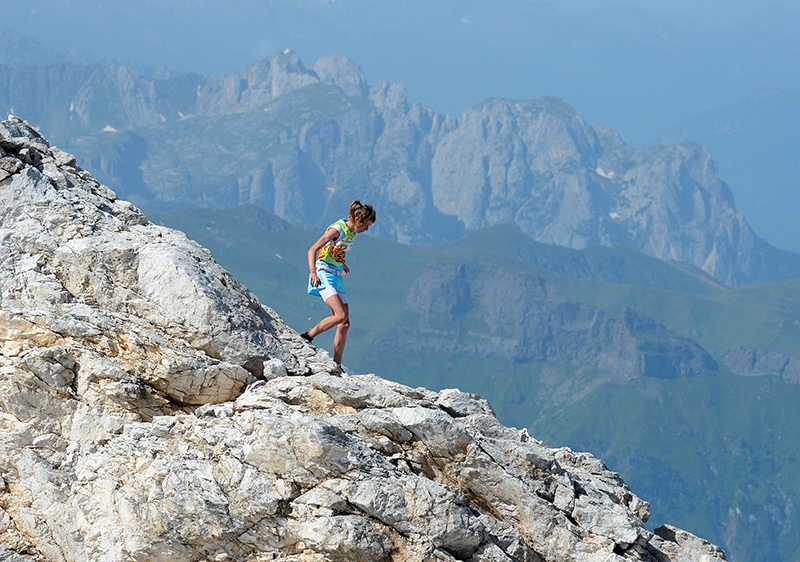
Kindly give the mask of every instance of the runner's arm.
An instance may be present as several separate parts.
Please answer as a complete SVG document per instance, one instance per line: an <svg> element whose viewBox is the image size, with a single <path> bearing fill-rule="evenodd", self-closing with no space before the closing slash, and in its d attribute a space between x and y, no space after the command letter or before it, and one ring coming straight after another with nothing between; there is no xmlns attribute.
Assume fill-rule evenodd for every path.
<svg viewBox="0 0 800 562"><path fill-rule="evenodd" d="M319 286L319 281L316 272L316 260L320 249L327 244L336 240L339 238L339 232L333 228L329 228L310 248L308 252L308 263L312 286Z"/></svg>

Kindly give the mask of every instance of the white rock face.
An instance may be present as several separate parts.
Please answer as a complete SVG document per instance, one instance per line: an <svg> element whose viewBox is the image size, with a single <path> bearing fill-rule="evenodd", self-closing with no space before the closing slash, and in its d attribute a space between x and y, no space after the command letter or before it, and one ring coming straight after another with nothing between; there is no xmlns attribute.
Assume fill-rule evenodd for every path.
<svg viewBox="0 0 800 562"><path fill-rule="evenodd" d="M315 350L211 259L208 252L177 232L150 224L138 210L121 200L23 122L13 118L0 124L0 561L380 561L467 560L475 562L604 561L637 560L671 562L724 560L722 550L685 532L665 525L653 535L642 526L650 507L631 493L620 477L590 455L548 448L522 431L502 426L485 400L454 390L413 389L370 375L345 377L325 353Z"/></svg>

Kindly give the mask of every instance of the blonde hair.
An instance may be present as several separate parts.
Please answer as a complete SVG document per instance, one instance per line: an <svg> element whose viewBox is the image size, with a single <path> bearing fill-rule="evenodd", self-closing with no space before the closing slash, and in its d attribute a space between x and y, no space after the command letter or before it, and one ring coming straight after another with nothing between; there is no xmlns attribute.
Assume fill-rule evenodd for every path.
<svg viewBox="0 0 800 562"><path fill-rule="evenodd" d="M372 206L363 204L358 200L356 200L351 203L349 211L349 219L353 224L357 223L364 224L368 222L375 222L376 218L376 214Z"/></svg>

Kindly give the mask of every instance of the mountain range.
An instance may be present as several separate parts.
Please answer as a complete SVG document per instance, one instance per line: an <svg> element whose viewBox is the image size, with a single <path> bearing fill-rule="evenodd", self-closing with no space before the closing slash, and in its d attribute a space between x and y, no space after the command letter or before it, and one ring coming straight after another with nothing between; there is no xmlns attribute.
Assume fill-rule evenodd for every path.
<svg viewBox="0 0 800 562"><path fill-rule="evenodd" d="M366 199L382 209L382 219L375 226L377 236L407 243L436 243L455 239L468 230L506 223L515 224L534 240L576 248L623 245L658 258L685 262L732 286L800 277L800 256L774 248L756 235L739 212L710 152L694 143L637 149L625 145L613 131L587 123L565 101L550 97L522 102L493 98L467 111L460 119L438 114L422 104L409 105L403 85L384 83L369 86L356 63L336 54L323 58L308 70L293 50L274 54L232 75L214 78L186 75L170 78L149 78L128 67L48 65L27 73L20 67L5 68L6 107L24 111L117 192L146 209L194 206L218 208L254 203L297 225L321 227L337 217L352 199Z"/></svg>

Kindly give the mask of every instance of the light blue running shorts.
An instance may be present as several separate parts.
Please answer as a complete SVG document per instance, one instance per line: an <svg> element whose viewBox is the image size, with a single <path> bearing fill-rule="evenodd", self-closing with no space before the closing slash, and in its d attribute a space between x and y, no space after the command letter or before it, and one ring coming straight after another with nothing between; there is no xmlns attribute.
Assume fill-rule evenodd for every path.
<svg viewBox="0 0 800 562"><path fill-rule="evenodd" d="M338 295L343 304L347 304L348 302L343 283L343 275L344 271L327 264L321 264L317 262L316 267L317 275L322 284L318 287L311 286L311 277L309 274L308 288L308 295L321 296L325 301L333 295Z"/></svg>

